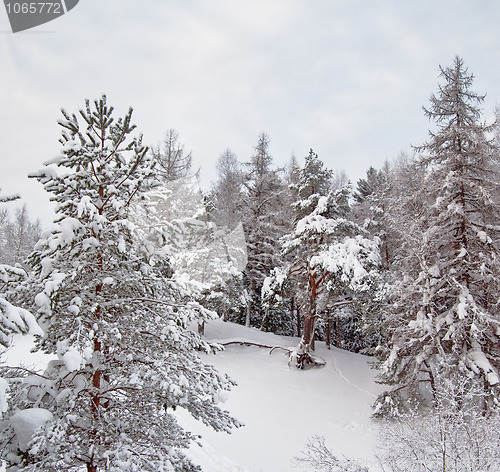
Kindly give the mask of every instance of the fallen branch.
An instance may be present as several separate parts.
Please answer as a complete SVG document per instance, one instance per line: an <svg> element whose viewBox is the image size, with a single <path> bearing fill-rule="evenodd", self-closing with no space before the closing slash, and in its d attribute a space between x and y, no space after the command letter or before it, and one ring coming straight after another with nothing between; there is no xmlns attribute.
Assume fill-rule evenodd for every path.
<svg viewBox="0 0 500 472"><path fill-rule="evenodd" d="M280 349L287 353L289 357L289 365L295 359L296 364L299 369L307 369L311 367L321 367L325 365L326 361L318 356L314 356L309 353L304 353L298 354L296 350L287 348L280 346L273 346L256 343L248 341L231 341L224 343L217 343L225 346L232 345L253 346L270 349L269 354L272 354L273 350Z"/></svg>
<svg viewBox="0 0 500 472"><path fill-rule="evenodd" d="M276 349L280 349L283 350L289 354L291 354L293 350L279 346L273 346L260 344L252 342L244 341L229 341L231 342L223 343L218 343L224 346L232 345L253 346L269 349L270 349L269 355L270 354Z"/></svg>

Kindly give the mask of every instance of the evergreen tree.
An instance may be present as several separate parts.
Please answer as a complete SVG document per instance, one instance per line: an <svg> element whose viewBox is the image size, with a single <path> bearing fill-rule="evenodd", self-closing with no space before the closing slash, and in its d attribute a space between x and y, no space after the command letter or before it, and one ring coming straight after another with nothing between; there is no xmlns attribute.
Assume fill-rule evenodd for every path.
<svg viewBox="0 0 500 472"><path fill-rule="evenodd" d="M146 236L133 232L134 226L130 220L131 205L142 193L153 173L153 164L139 138L133 136L132 109L122 118L116 119L104 96L80 112L83 122L63 110L61 145L62 153L57 160L57 168L48 168L36 176L57 203L56 228L46 234L31 257L33 276L29 286L36 294L37 315L45 332L38 345L44 352L58 355L43 376L30 376L12 397L12 407L7 413L11 427L3 433L2 455L10 470L79 471L190 471L199 470L182 453L196 437L179 426L172 412L177 406L186 409L191 415L218 430L228 430L237 422L215 405L219 391L230 387L232 382L201 361L196 352L213 349L188 327L192 322L201 322L211 316L171 277L172 272L165 254L152 248ZM31 417L39 420L39 428L26 438L25 420Z"/></svg>
<svg viewBox="0 0 500 472"><path fill-rule="evenodd" d="M317 205L320 198L327 195L332 188L333 171L324 168L324 163L319 159L317 154L311 148L309 154L305 159L304 166L297 171L298 178L298 182L293 188L297 194L297 199L293 205L296 213L295 217L295 221L297 221L313 212Z"/></svg>
<svg viewBox="0 0 500 472"><path fill-rule="evenodd" d="M464 66L462 59L456 57L453 67L440 69L444 84L439 87L439 95L431 95L431 107L425 110L427 116L436 122L439 131L430 134L430 140L418 149L421 153L421 162L427 169L425 188L431 206L425 209L425 199L420 199L420 217L416 219L408 238L415 240L411 252L406 255L408 268L416 268L403 279L394 305L400 318L393 328L391 350L387 353L382 380L399 385L382 403L389 405L404 392L412 398L420 398L422 383L428 383L434 391L438 377L450 377L457 372L464 376L479 376L484 382L484 387L489 396L488 404L498 402L500 344L499 340L500 320L497 313L500 296L499 233L498 226L499 208L492 196L498 189L498 175L495 171L494 158L495 149L488 137L492 129L481 121L480 103L485 99L471 90L473 77Z"/></svg>
<svg viewBox="0 0 500 472"><path fill-rule="evenodd" d="M282 276L286 262L283 258L278 267L273 268L264 280L261 292L261 302L264 315L262 325L275 334L290 336L301 336L302 323L296 299L291 287ZM290 233L293 229L296 218L296 212L294 205L298 199L298 187L300 167L295 156L293 154L286 168L283 182L284 187L281 201L282 205L279 211L284 225L282 229L283 233Z"/></svg>
<svg viewBox="0 0 500 472"><path fill-rule="evenodd" d="M0 264L0 346L9 347L11 340L11 334L18 333L26 334L30 333L35 334L42 334L33 315L28 311L13 304L9 299L15 286L27 278L27 274L23 269L3 264Z"/></svg>
<svg viewBox="0 0 500 472"><path fill-rule="evenodd" d="M352 341L361 346L364 352L373 354L379 345L386 345L387 340L385 326L387 298L384 288L391 281L395 271L393 266L395 253L404 241L392 227L392 223L396 216L396 203L395 193L407 187L396 181L396 174L393 167L386 162L381 170L370 167L366 173L366 178L358 179L357 188L353 195L353 219L369 233L371 237L379 238L382 266L386 270L381 271L379 288L378 292L361 306L355 307L354 316L346 320L348 324L358 328ZM345 311L349 313L351 307L346 307Z"/></svg>
<svg viewBox="0 0 500 472"><path fill-rule="evenodd" d="M244 204L243 225L247 242L248 252L248 263L244 273L249 297L246 323L267 329L265 317L260 305L261 292L263 284L265 278L273 268L279 265L280 259L279 239L284 233L285 224L281 210L285 202L285 189L279 174L280 172L272 167L272 159L268 150L270 142L266 134L262 133L255 148L255 152L250 161L246 166L248 170L245 176L245 192L243 200Z"/></svg>
<svg viewBox="0 0 500 472"><path fill-rule="evenodd" d="M284 269L275 271L267 281L263 297L265 303L269 303L283 292L286 287L293 292L300 307L303 319L303 330L301 342L295 354L297 365L301 367L318 362L312 355L316 324L322 310L342 305L346 302L346 297L371 289L379 259L377 242L364 237L366 232L349 219L349 189L344 187L339 190L333 190L329 187L331 172L323 168L323 164L312 150L299 174L297 193L300 198L295 205L299 216L307 214L298 219L292 232L282 238L283 252L286 262Z"/></svg>
<svg viewBox="0 0 500 472"><path fill-rule="evenodd" d="M388 200L389 186L388 166L386 166L385 172L371 167L366 171L366 179L359 179L357 185L357 189L353 195L355 202L354 213L359 223L373 235L379 237L382 243L382 258L386 269L389 269L391 251L389 247L389 238L387 226L387 217L386 213Z"/></svg>

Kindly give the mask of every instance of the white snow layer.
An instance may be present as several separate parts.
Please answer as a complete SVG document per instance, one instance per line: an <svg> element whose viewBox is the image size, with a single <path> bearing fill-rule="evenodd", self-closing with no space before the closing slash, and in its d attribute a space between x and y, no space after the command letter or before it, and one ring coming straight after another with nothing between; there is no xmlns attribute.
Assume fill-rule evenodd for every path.
<svg viewBox="0 0 500 472"><path fill-rule="evenodd" d="M2 316L2 324L4 325L13 331L18 332L24 332L30 334L35 334L42 335L43 332L32 314L26 310L15 306L11 304L6 300L0 297L0 313Z"/></svg>
<svg viewBox="0 0 500 472"><path fill-rule="evenodd" d="M0 281L7 283L12 280L16 280L16 278L20 280L26 277L26 271L19 267L9 266L11 265L0 264Z"/></svg>
<svg viewBox="0 0 500 472"><path fill-rule="evenodd" d="M487 381L491 386L498 384L500 380L498 373L494 369L491 364L486 357L479 344L480 343L475 342L472 349L467 353L468 359L473 363L472 367L478 374L477 369L479 369L483 371Z"/></svg>
<svg viewBox="0 0 500 472"><path fill-rule="evenodd" d="M201 465L204 472L295 472L299 464L294 460L304 449L308 439L315 435L324 435L326 443L338 457L346 456L363 465L373 467L373 472L378 470L373 450L377 441L377 425L371 418L371 405L384 388L374 382L375 372L367 365L370 358L336 349L327 350L323 343L317 343L316 352L328 362L323 368L300 371L288 364L288 356L281 350L274 350L271 355L267 349L250 346L231 345L217 355L203 356L206 361L215 365L220 372L229 374L238 384L228 395L222 407L246 425L229 434L215 432L194 419L180 408L175 411L182 425L195 434L202 434L202 447L192 446L188 454L194 462ZM281 337L255 329L216 320L206 325L206 338L211 341L227 342L235 339L268 345L294 348L299 342L298 338ZM29 336L17 335L12 349L5 353L12 365L16 363L46 365L49 356L30 353ZM23 444L27 444L34 430L49 418L46 412L30 414L37 421L24 436ZM217 400L224 401L226 396L222 393ZM19 421L20 426L27 424Z"/></svg>
<svg viewBox="0 0 500 472"><path fill-rule="evenodd" d="M8 407L8 390L9 386L7 382L2 378L0 378L0 413L4 413L7 411Z"/></svg>
<svg viewBox="0 0 500 472"><path fill-rule="evenodd" d="M11 424L16 434L16 438L18 442L19 449L22 451L27 451L27 447L32 438L34 432L45 423L51 420L53 416L51 412L42 408L29 408L31 409L21 410L15 413L11 418Z"/></svg>
<svg viewBox="0 0 500 472"><path fill-rule="evenodd" d="M64 362L65 366L69 372L79 370L83 362L82 355L74 348L70 348L62 357L62 361Z"/></svg>
<svg viewBox="0 0 500 472"><path fill-rule="evenodd" d="M229 394L223 407L245 425L229 434L217 433L195 421L181 409L176 409L181 424L191 431L202 434L202 448L193 445L188 454L194 462L201 465L204 472L293 472L301 468L295 459L304 450L308 439L315 435L324 436L327 445L340 457L348 457L362 465L371 466L374 472L378 470L374 451L377 441L377 424L371 418L372 412L371 405L385 387L374 383L375 372L368 364L370 358L333 348L328 351L323 343L317 342L316 353L327 361L326 367L301 371L288 364L288 357L283 350L275 350L270 354L270 349L251 346L231 345L215 356L207 356L206 360L215 366L220 372L229 374L238 384ZM246 341L271 346L277 345L294 349L299 342L298 338L283 337L215 319L206 325L206 338L212 342Z"/></svg>

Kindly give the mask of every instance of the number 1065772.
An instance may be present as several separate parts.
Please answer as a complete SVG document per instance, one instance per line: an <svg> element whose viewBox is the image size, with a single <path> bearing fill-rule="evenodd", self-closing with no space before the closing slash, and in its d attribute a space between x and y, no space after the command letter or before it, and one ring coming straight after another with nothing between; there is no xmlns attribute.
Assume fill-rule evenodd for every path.
<svg viewBox="0 0 500 472"><path fill-rule="evenodd" d="M59 2L6 2L6 7L8 14L40 14L44 13L49 14L55 14L55 15L63 13L61 3Z"/></svg>

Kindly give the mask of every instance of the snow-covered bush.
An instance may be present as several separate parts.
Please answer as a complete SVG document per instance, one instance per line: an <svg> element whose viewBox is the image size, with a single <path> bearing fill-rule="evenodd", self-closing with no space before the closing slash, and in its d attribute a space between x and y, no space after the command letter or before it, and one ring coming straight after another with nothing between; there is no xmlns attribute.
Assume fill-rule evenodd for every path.
<svg viewBox="0 0 500 472"><path fill-rule="evenodd" d="M305 451L303 451L302 455L294 459L295 464L299 467L307 468L319 472L370 472L367 468L358 464L352 460L347 458L342 458L340 459L334 455L330 449L326 446L324 437L316 436L308 441Z"/></svg>
<svg viewBox="0 0 500 472"><path fill-rule="evenodd" d="M383 422L380 426L381 436L379 458L388 472L496 472L500 469L500 411L496 409L488 412L484 409L485 397L483 389L472 379L454 379L454 381L446 380L437 389L433 406L423 411L408 412L395 419Z"/></svg>

